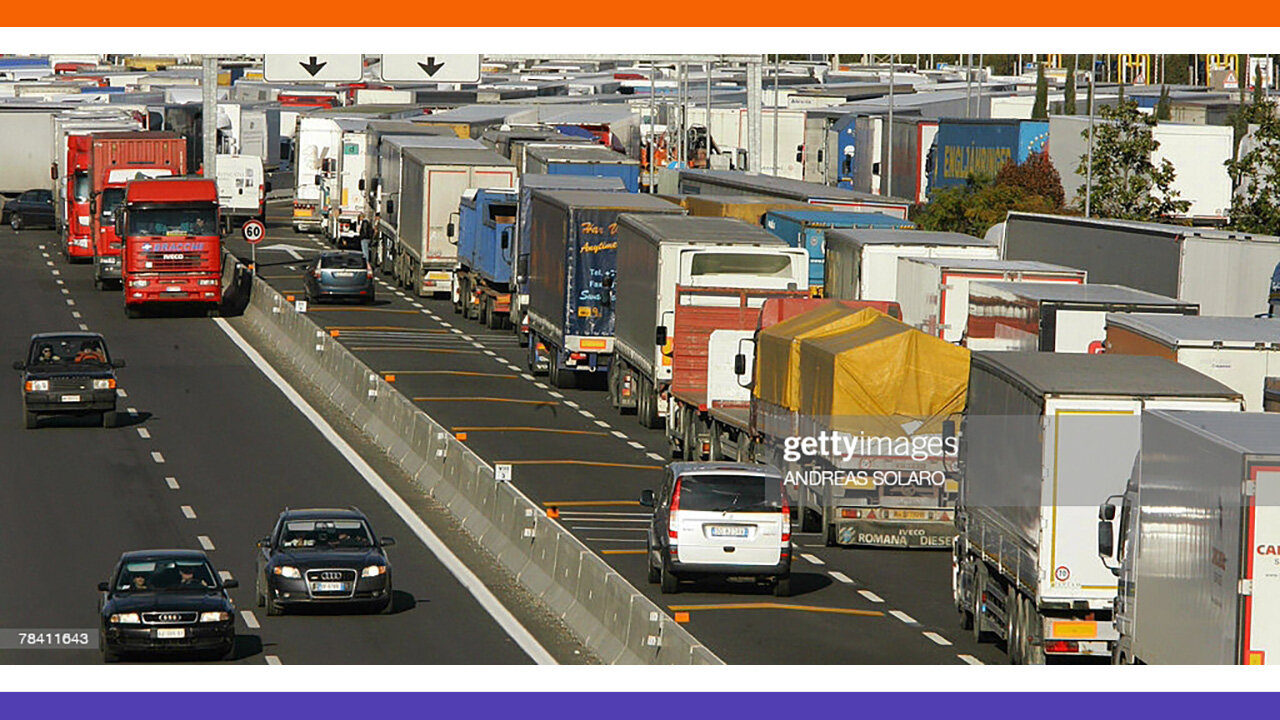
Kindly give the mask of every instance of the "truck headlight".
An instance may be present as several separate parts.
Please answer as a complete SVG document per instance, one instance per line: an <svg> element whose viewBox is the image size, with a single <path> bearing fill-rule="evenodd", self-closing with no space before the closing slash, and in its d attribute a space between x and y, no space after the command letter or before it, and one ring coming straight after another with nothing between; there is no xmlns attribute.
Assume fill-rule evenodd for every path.
<svg viewBox="0 0 1280 720"><path fill-rule="evenodd" d="M199 623L224 622L230 620L230 614L225 611L212 611L210 612L202 612L199 617Z"/></svg>
<svg viewBox="0 0 1280 720"><path fill-rule="evenodd" d="M130 280L130 286L136 288L145 288L148 284L148 280Z"/></svg>
<svg viewBox="0 0 1280 720"><path fill-rule="evenodd" d="M116 385L115 379L109 378L104 379L93 379L93 389L98 390L107 390L114 389Z"/></svg>
<svg viewBox="0 0 1280 720"><path fill-rule="evenodd" d="M139 613L120 613L118 614L112 614L109 619L110 624L141 624Z"/></svg>
<svg viewBox="0 0 1280 720"><path fill-rule="evenodd" d="M363 578L380 576L386 573L387 569L386 565L369 565L362 569L361 576Z"/></svg>
<svg viewBox="0 0 1280 720"><path fill-rule="evenodd" d="M35 380L26 382L26 387L27 391L49 391L49 380Z"/></svg>
<svg viewBox="0 0 1280 720"><path fill-rule="evenodd" d="M198 279L198 285L203 286L210 286L218 284L219 281L215 279Z"/></svg>
<svg viewBox="0 0 1280 720"><path fill-rule="evenodd" d="M296 579L300 579L301 575L297 567L289 566L282 566L273 567L273 574L286 578Z"/></svg>

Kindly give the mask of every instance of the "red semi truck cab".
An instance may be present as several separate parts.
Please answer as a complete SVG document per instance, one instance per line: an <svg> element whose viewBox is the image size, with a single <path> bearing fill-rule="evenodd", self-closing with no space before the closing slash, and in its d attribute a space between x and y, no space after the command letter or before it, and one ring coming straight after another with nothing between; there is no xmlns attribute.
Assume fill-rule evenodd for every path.
<svg viewBox="0 0 1280 720"><path fill-rule="evenodd" d="M65 253L70 260L93 258L90 200L91 191L90 162L91 136L87 135L70 135L67 140L65 203L63 210L67 231Z"/></svg>
<svg viewBox="0 0 1280 720"><path fill-rule="evenodd" d="M123 282L122 266L123 240L116 235L113 213L124 202L126 183L137 179L179 176L186 174L186 141L180 134L169 132L107 132L92 134L89 155L89 176L91 180L90 210L91 236L89 254L94 264L94 282L96 287L103 287L109 282Z"/></svg>
<svg viewBox="0 0 1280 720"><path fill-rule="evenodd" d="M215 181L196 177L132 180L127 184L124 202L116 220L116 229L124 238L123 280L126 310L130 317L135 317L149 304L165 302L206 304L212 314L221 302L222 241L219 232L219 204Z"/></svg>

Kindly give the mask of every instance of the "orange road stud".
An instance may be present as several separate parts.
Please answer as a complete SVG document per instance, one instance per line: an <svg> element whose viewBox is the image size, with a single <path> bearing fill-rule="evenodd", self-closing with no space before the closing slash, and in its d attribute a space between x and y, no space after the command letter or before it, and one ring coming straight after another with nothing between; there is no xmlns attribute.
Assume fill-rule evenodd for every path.
<svg viewBox="0 0 1280 720"><path fill-rule="evenodd" d="M296 301L295 300L295 296L293 295L286 295L285 297L287 301L291 303Z"/></svg>
<svg viewBox="0 0 1280 720"><path fill-rule="evenodd" d="M383 379L388 383L394 383L396 380L396 376L393 374L386 374Z"/></svg>
<svg viewBox="0 0 1280 720"><path fill-rule="evenodd" d="M341 331L337 330L330 330L330 336L335 338L339 337Z"/></svg>
<svg viewBox="0 0 1280 720"><path fill-rule="evenodd" d="M466 432L459 432L454 435L458 441L466 441L468 436Z"/></svg>
<svg viewBox="0 0 1280 720"><path fill-rule="evenodd" d="M682 624L690 622L690 612L675 612L674 615L674 619L676 623Z"/></svg>
<svg viewBox="0 0 1280 720"><path fill-rule="evenodd" d="M558 519L560 516L560 512L557 507L553 506L547 508L546 513L548 518L553 519Z"/></svg>

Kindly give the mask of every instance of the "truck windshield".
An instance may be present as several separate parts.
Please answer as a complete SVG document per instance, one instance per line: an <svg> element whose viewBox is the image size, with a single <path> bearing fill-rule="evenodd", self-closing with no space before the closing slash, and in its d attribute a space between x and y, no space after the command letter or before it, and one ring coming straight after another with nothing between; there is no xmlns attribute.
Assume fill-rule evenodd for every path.
<svg viewBox="0 0 1280 720"><path fill-rule="evenodd" d="M692 276L721 275L745 275L782 278L790 277L792 257L784 255L751 254L743 253L721 253L703 252L695 255L692 259L690 272Z"/></svg>
<svg viewBox="0 0 1280 720"><path fill-rule="evenodd" d="M113 212L124 202L125 189L121 187L107 188L103 190L101 198L101 222L104 224L109 224L113 222Z"/></svg>
<svg viewBox="0 0 1280 720"><path fill-rule="evenodd" d="M716 512L779 512L781 508L781 483L779 479L758 475L735 475L704 474L681 476L680 481L680 491L679 506L681 510Z"/></svg>
<svg viewBox="0 0 1280 720"><path fill-rule="evenodd" d="M88 200L90 191L89 174L85 171L77 171L74 176L73 193L74 200L77 202L84 202Z"/></svg>
<svg viewBox="0 0 1280 720"><path fill-rule="evenodd" d="M202 236L216 234L216 209L211 208L144 208L133 210L129 213L128 232L130 236Z"/></svg>

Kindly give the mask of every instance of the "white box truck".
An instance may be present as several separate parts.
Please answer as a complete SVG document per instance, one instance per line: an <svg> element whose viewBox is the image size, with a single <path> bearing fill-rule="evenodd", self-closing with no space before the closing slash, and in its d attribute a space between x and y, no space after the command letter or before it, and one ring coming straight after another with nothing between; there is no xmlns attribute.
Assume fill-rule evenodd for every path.
<svg viewBox="0 0 1280 720"><path fill-rule="evenodd" d="M254 155L219 154L216 160L216 180L223 234L229 234L250 218L265 222L265 176L262 159Z"/></svg>
<svg viewBox="0 0 1280 720"><path fill-rule="evenodd" d="M295 232L317 232L323 229L328 199L332 194L336 181L342 132L333 118L299 116L294 146L295 170L295 186L292 221Z"/></svg>
<svg viewBox="0 0 1280 720"><path fill-rule="evenodd" d="M864 229L830 229L825 234L826 251L824 292L827 297L840 299L896 301L898 297L898 260L904 257L998 260L998 247L994 242L959 233Z"/></svg>
<svg viewBox="0 0 1280 720"><path fill-rule="evenodd" d="M367 218L367 186L371 178L368 174L369 133L367 119L340 118L333 121L341 131L340 150L338 154L332 191L328 198L323 235L341 248L355 241L357 248L359 239L372 237L372 227L366 222L361 222Z"/></svg>
<svg viewBox="0 0 1280 720"><path fill-rule="evenodd" d="M903 257L898 260L897 300L902 309L903 321L925 332L952 342L961 342L967 328L969 308L969 288L972 281L1041 282L1085 283L1088 278L1085 271L1058 265L1029 261L1013 261L993 259L966 259Z"/></svg>
<svg viewBox="0 0 1280 720"><path fill-rule="evenodd" d="M1123 493L1137 458L1141 437L1141 415L1144 410L1194 410L1239 412L1243 407L1241 394L1189 368L1159 357L982 351L972 353L966 410L961 428L959 458L962 470L956 516L957 537L953 550L953 598L963 624L979 642L997 637L1004 640L1014 664L1040 664L1049 657L1110 656L1117 636L1111 617L1117 590L1116 578L1097 553L1097 507L1111 496Z"/></svg>
<svg viewBox="0 0 1280 720"><path fill-rule="evenodd" d="M1255 414L1155 411L1143 413L1139 462L1121 497L1109 498L1099 509L1098 551L1119 577L1114 620L1118 638L1112 660L1118 664L1259 665L1275 662L1280 643L1280 591L1280 416Z"/></svg>
<svg viewBox="0 0 1280 720"><path fill-rule="evenodd" d="M1246 411L1274 410L1280 385L1280 324L1270 318L1245 318L1123 313L1106 315L1106 352L1111 353L1164 357L1188 366L1233 388L1244 396Z"/></svg>
<svg viewBox="0 0 1280 720"><path fill-rule="evenodd" d="M509 160L486 148L459 148L415 147L402 150L400 181L400 201L397 205L397 251L392 274L402 286L420 295L452 293L457 262L456 234L460 200L465 190L472 188L513 188L516 183L515 168Z"/></svg>

